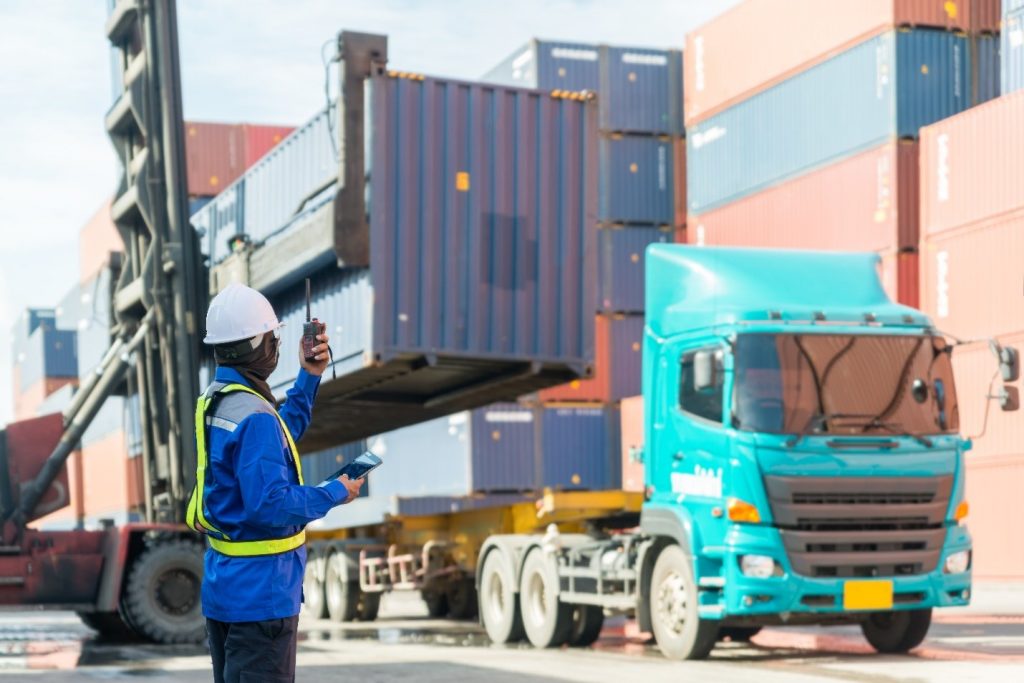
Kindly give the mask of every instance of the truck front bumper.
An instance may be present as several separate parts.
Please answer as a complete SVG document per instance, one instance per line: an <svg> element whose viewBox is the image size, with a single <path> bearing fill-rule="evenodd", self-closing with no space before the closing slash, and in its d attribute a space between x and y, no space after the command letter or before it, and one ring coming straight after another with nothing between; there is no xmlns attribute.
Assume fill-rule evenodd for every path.
<svg viewBox="0 0 1024 683"><path fill-rule="evenodd" d="M848 609L844 604L844 587L850 581L872 581L874 577L840 578L822 578L797 575L792 570L776 530L770 527L736 525L729 533L723 556L724 583L718 600L709 600L709 595L702 596L702 615L711 618L748 617L791 614L820 615L824 618L856 615L859 611ZM930 573L903 576L877 577L877 581L892 581L893 609L917 609L968 605L970 600L971 578L970 567L966 572L951 574L944 571L947 557L954 553L971 550L970 536L963 527L952 527L948 530L937 567ZM758 578L743 575L739 559L744 555L763 555L773 558L780 569L778 577Z"/></svg>

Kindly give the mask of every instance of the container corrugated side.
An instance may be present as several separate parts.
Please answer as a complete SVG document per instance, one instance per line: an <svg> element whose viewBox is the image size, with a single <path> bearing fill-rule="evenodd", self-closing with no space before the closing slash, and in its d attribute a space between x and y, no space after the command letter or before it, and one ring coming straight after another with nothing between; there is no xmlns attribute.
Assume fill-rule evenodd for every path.
<svg viewBox="0 0 1024 683"><path fill-rule="evenodd" d="M602 313L629 313L642 311L644 304L644 250L649 243L674 241L672 229L628 226L623 228L604 227L599 229L597 235L599 259L598 264L599 308Z"/></svg>
<svg viewBox="0 0 1024 683"><path fill-rule="evenodd" d="M515 87L539 88L543 90L596 91L600 84L599 65L599 51L597 45L532 39L525 45L516 51L484 75L481 80L486 82Z"/></svg>
<svg viewBox="0 0 1024 683"><path fill-rule="evenodd" d="M132 493L129 481L129 469L131 464L127 455L123 431L115 431L89 445L82 448L82 459L83 505L85 517L89 519L112 518L116 520L129 519L132 513L133 502L139 497Z"/></svg>
<svg viewBox="0 0 1024 683"><path fill-rule="evenodd" d="M93 215L81 229L79 233L79 280L84 283L91 280L96 273L109 265L112 252L119 252L124 251L124 244L110 216L110 202L108 199Z"/></svg>
<svg viewBox="0 0 1024 683"><path fill-rule="evenodd" d="M641 386L642 343L644 320L643 315L597 315L595 319L595 330L596 348L593 378L577 380L538 392L538 399L543 402L613 402L627 396L639 394Z"/></svg>
<svg viewBox="0 0 1024 683"><path fill-rule="evenodd" d="M244 141L244 167L248 168L261 159L264 155L281 142L294 131L294 127L288 126L259 125L254 124L240 124Z"/></svg>
<svg viewBox="0 0 1024 683"><path fill-rule="evenodd" d="M687 130L688 201L690 213L700 213L898 137L917 137L919 127L959 112L970 104L970 78L965 36L935 31L918 30L885 34L860 44Z"/></svg>
<svg viewBox="0 0 1024 683"><path fill-rule="evenodd" d="M24 352L24 359L20 364L21 391L45 379L66 378L78 378L78 371L76 333L71 330L51 329L43 326L38 328L29 336Z"/></svg>
<svg viewBox="0 0 1024 683"><path fill-rule="evenodd" d="M663 50L601 45L600 50L600 84L599 88L600 126L604 131L653 133L681 136L684 132L682 107L683 99L682 52L677 50Z"/></svg>
<svg viewBox="0 0 1024 683"><path fill-rule="evenodd" d="M470 422L471 470L471 488L475 492L528 491L538 489L536 438L536 415L532 409L511 403L499 403L464 414Z"/></svg>
<svg viewBox="0 0 1024 683"><path fill-rule="evenodd" d="M1003 96L956 116L922 129L921 142L921 207L922 235L931 235L977 222L1024 207L1024 135L1021 124L1024 119L1024 92Z"/></svg>
<svg viewBox="0 0 1024 683"><path fill-rule="evenodd" d="M20 373L20 366L15 366L13 375L16 381L13 399L14 419L19 420L35 417L43 414L42 407L47 398L67 385L75 385L78 381L72 377L54 378L43 378L19 391L21 384L19 377Z"/></svg>
<svg viewBox="0 0 1024 683"><path fill-rule="evenodd" d="M540 444L543 452L542 480L545 487L569 490L575 489L594 490L617 489L621 486L619 419L618 405L590 406L555 406L542 407Z"/></svg>
<svg viewBox="0 0 1024 683"><path fill-rule="evenodd" d="M965 0L945 2L934 0L859 0L855 2L822 2L818 0L788 0L783 6L776 0L747 0L686 35L685 64L685 113L687 127L694 125L827 59L860 42L891 29L906 26L922 26L967 31L971 29L972 3L993 0ZM992 15L974 12L981 29L984 16Z"/></svg>
<svg viewBox="0 0 1024 683"><path fill-rule="evenodd" d="M674 169L675 163L673 142L670 138L626 135L602 136L600 143L600 181L598 218L604 224L620 224L627 223L665 225L673 225L676 215Z"/></svg>
<svg viewBox="0 0 1024 683"><path fill-rule="evenodd" d="M56 308L42 308L30 307L23 310L11 327L11 360L16 365L24 361L29 338L40 325L52 328L57 326ZM20 382L15 382L14 387L20 387Z"/></svg>
<svg viewBox="0 0 1024 683"><path fill-rule="evenodd" d="M194 122L185 122L185 144L188 194L209 196L216 195L237 179L245 169L244 138L240 127L233 124Z"/></svg>
<svg viewBox="0 0 1024 683"><path fill-rule="evenodd" d="M643 491L645 487L644 468L642 460L644 440L643 425L643 395L638 395L622 399L620 406L620 426L622 476L622 489L628 491Z"/></svg>
<svg viewBox="0 0 1024 683"><path fill-rule="evenodd" d="M1024 449L1018 448L1013 454L998 458L976 459L970 456L966 458L966 498L971 508L966 522L972 536L972 578L1008 581L1024 579L1024 544L1020 543L1016 525L1010 522L1016 518L1017 510L1015 503L1024 487Z"/></svg>
<svg viewBox="0 0 1024 683"><path fill-rule="evenodd" d="M998 97L1001 91L1000 44L1000 35L985 34L971 37L972 76L973 96L972 104L976 106Z"/></svg>
<svg viewBox="0 0 1024 683"><path fill-rule="evenodd" d="M688 219L688 239L694 244L867 251L887 251L916 248L918 244L919 189L918 176L918 143L910 141L892 141L810 172L707 212L691 215Z"/></svg>
<svg viewBox="0 0 1024 683"><path fill-rule="evenodd" d="M1024 89L1024 7L1004 15L1001 37L1001 93L1006 94Z"/></svg>

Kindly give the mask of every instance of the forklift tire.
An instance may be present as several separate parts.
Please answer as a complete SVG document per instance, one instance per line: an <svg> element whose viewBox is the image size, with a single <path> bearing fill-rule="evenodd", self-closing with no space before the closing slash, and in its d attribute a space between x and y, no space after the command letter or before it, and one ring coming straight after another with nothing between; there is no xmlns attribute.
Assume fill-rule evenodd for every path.
<svg viewBox="0 0 1024 683"><path fill-rule="evenodd" d="M78 612L77 614L84 625L97 632L101 640L112 642L130 642L139 640L139 635L123 620L118 612Z"/></svg>
<svg viewBox="0 0 1024 683"><path fill-rule="evenodd" d="M531 644L538 648L560 647L568 642L573 624L573 606L559 601L559 591L560 583L554 558L547 556L541 548L534 548L527 556L523 566L520 582L520 602L524 629Z"/></svg>
<svg viewBox="0 0 1024 683"><path fill-rule="evenodd" d="M921 644L924 640L931 625L932 609L927 609L880 612L873 613L861 624L862 632L869 643L878 653L905 653Z"/></svg>
<svg viewBox="0 0 1024 683"><path fill-rule="evenodd" d="M727 640L736 643L747 643L762 630L762 627L721 627L718 634L718 641Z"/></svg>
<svg viewBox="0 0 1024 683"><path fill-rule="evenodd" d="M427 608L428 614L431 618L444 618L448 613L448 605L445 593L434 590L425 590L421 592L421 596Z"/></svg>
<svg viewBox="0 0 1024 683"><path fill-rule="evenodd" d="M505 552L500 548L494 548L486 555L480 574L480 585L478 598L482 623L491 641L497 644L503 644L521 641L525 634L523 627L518 596L514 588L513 574Z"/></svg>
<svg viewBox="0 0 1024 683"><path fill-rule="evenodd" d="M696 660L706 658L714 647L718 634L718 622L700 618L698 610L698 591L690 559L678 545L670 545L665 547L657 557L651 579L650 596L650 606L653 634L659 648L667 658L677 660Z"/></svg>
<svg viewBox="0 0 1024 683"><path fill-rule="evenodd" d="M601 607L592 605L574 605L572 631L568 642L571 647L588 647L598 640L603 626L604 618L604 612Z"/></svg>
<svg viewBox="0 0 1024 683"><path fill-rule="evenodd" d="M377 619L379 612L382 595L381 593L372 593L360 592L358 598L356 610L356 618L362 622L371 622Z"/></svg>
<svg viewBox="0 0 1024 683"><path fill-rule="evenodd" d="M127 622L143 637L161 644L200 643L206 638L206 623L202 613L200 590L203 573L203 558L201 546L192 541L177 539L153 542L131 563L127 582L122 599L122 606Z"/></svg>
<svg viewBox="0 0 1024 683"><path fill-rule="evenodd" d="M331 619L337 622L350 622L356 619L360 591L358 583L351 580L353 561L341 550L328 555L324 581L327 610Z"/></svg>
<svg viewBox="0 0 1024 683"><path fill-rule="evenodd" d="M304 611L314 619L323 619L328 616L325 593L324 572L324 564L325 560L323 555L310 553L306 564L303 582Z"/></svg>
<svg viewBox="0 0 1024 683"><path fill-rule="evenodd" d="M478 613L478 605L475 585L470 578L456 579L449 583L445 593L451 618L457 620L471 620L476 618Z"/></svg>

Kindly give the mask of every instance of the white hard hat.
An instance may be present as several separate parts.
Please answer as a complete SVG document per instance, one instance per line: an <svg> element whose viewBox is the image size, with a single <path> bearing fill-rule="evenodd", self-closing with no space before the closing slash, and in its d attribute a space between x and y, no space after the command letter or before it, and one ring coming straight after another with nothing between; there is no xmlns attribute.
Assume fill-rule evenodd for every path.
<svg viewBox="0 0 1024 683"><path fill-rule="evenodd" d="M251 338L282 327L269 301L258 291L242 284L232 283L214 297L210 304L206 319L206 336L203 341L209 345L225 344Z"/></svg>

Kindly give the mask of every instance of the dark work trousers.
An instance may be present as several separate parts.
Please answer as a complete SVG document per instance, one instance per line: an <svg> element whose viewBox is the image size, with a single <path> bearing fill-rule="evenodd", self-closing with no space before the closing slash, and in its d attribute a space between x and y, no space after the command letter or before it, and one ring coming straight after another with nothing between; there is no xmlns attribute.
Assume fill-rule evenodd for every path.
<svg viewBox="0 0 1024 683"><path fill-rule="evenodd" d="M293 683L295 679L298 616L254 622L226 623L207 618L207 630L212 658L215 683Z"/></svg>

